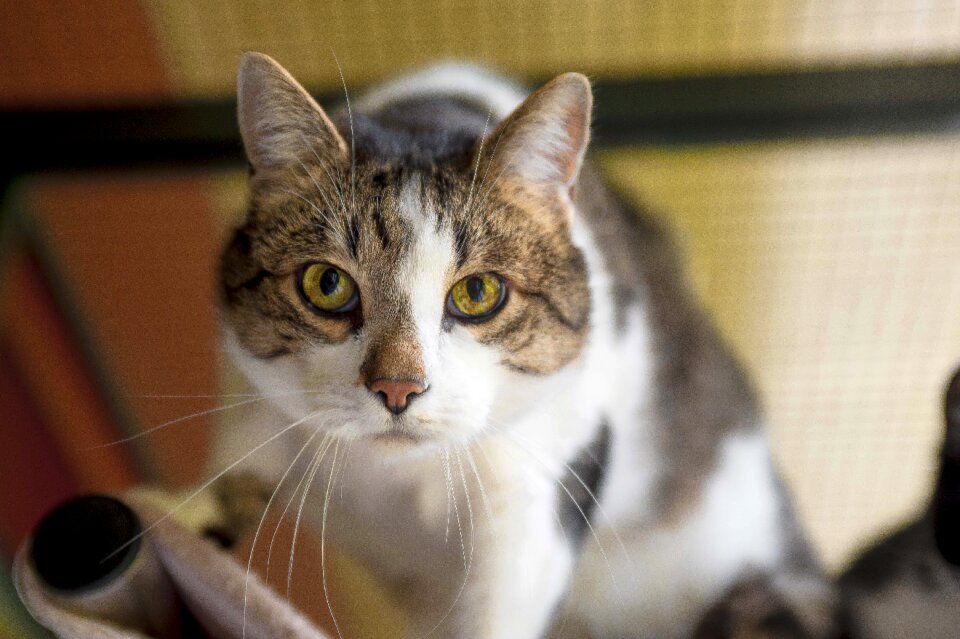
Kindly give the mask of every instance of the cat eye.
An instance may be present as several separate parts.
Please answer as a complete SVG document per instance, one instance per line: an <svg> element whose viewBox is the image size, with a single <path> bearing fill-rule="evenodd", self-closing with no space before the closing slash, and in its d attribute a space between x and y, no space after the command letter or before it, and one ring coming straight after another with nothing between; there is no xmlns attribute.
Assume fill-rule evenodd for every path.
<svg viewBox="0 0 960 639"><path fill-rule="evenodd" d="M309 305L321 311L329 313L342 313L347 312L355 308L359 299L355 282L348 274L338 267L325 263L312 263L301 269L299 277L299 289L302 296Z"/></svg>
<svg viewBox="0 0 960 639"><path fill-rule="evenodd" d="M506 298L506 285L498 276L488 273L482 273L469 276L462 279L453 286L447 298L447 311L453 316L460 319L471 321L479 321L489 318L501 308Z"/></svg>

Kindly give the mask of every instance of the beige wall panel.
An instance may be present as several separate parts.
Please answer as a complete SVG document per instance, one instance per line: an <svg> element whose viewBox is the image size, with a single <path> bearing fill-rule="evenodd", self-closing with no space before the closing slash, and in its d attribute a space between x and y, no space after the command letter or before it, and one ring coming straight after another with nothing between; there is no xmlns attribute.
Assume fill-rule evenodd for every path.
<svg viewBox="0 0 960 639"><path fill-rule="evenodd" d="M854 548L921 508L932 485L935 455L942 433L941 394L948 375L960 359L960 137L916 138L810 142L783 145L753 144L705 149L625 151L606 155L604 165L624 191L647 202L674 227L685 251L692 282L751 370L765 401L775 453L816 543L830 567L840 567Z"/></svg>
<svg viewBox="0 0 960 639"><path fill-rule="evenodd" d="M960 0L655 0L640 2L618 0L525 2L432 0L398 0L390 3L371 0L286 0L179 2L147 0L159 40L182 91L189 95L230 95L240 53L255 49L276 57L311 89L336 90L341 84L331 50L336 52L351 88L402 70L445 58L471 59L522 77L539 77L576 69L600 77L623 77L860 64L902 63L960 56Z"/></svg>

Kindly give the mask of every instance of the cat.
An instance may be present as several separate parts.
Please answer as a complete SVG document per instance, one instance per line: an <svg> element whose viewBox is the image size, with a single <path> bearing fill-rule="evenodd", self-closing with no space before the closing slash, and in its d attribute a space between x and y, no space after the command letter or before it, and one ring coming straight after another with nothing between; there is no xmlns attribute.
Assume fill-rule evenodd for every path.
<svg viewBox="0 0 960 639"><path fill-rule="evenodd" d="M254 473L272 489L267 505L294 507L392 590L411 618L410 636L515 639L546 637L822 637L831 632L833 593L805 542L771 461L755 399L743 372L685 286L672 245L658 225L613 193L586 159L593 97L588 79L576 72L560 75L530 95L503 78L473 67L446 64L384 84L329 116L281 65L261 53L244 55L238 77L238 120L251 171L249 211L222 254L220 277L224 342L232 363L264 399L249 416L222 424L210 468ZM314 496L305 493L317 475L324 480Z"/></svg>
<svg viewBox="0 0 960 639"><path fill-rule="evenodd" d="M850 639L889 639L905 637L922 637L926 639L953 639L960 635L960 370L957 370L947 386L944 402L946 429L936 490L929 506L916 520L884 538L862 553L839 579L844 615L844 633Z"/></svg>

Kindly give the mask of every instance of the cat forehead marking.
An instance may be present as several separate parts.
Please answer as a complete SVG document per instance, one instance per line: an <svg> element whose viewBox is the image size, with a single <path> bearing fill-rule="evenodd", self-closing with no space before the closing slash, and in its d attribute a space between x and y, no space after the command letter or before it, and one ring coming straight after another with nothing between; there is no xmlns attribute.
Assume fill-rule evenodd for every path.
<svg viewBox="0 0 960 639"><path fill-rule="evenodd" d="M408 223L411 230L410 248L400 268L400 281L403 292L408 298L414 323L421 340L428 370L430 367L429 344L435 341L440 331L449 276L454 259L454 248L453 239L446 225L437 225L435 221L439 213L429 198L423 197L422 178L415 174L402 185L398 205L398 213Z"/></svg>

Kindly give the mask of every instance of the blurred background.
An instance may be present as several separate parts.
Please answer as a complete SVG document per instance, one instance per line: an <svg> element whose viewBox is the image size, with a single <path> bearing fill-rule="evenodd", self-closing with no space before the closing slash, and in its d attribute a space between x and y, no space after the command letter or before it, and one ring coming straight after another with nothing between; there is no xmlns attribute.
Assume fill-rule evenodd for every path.
<svg viewBox="0 0 960 639"><path fill-rule="evenodd" d="M533 85L563 71L584 71L596 85L596 157L617 187L671 225L683 249L692 283L748 366L764 401L774 453L825 566L839 571L859 547L924 507L941 432L941 394L948 375L960 359L960 0L702 0L490 2L450 1L230 1L43 0L0 3L0 443L0 548L8 560L36 520L53 505L76 492L118 491L142 481L185 486L199 477L212 419L211 413L177 423L122 446L102 446L175 419L230 403L219 392L213 270L224 231L244 210L245 167L233 116L234 77L241 52L257 49L276 58L328 106L343 99L334 52L352 93L381 78L440 59L472 59ZM18 607L7 574L0 574L0 636L39 636Z"/></svg>

